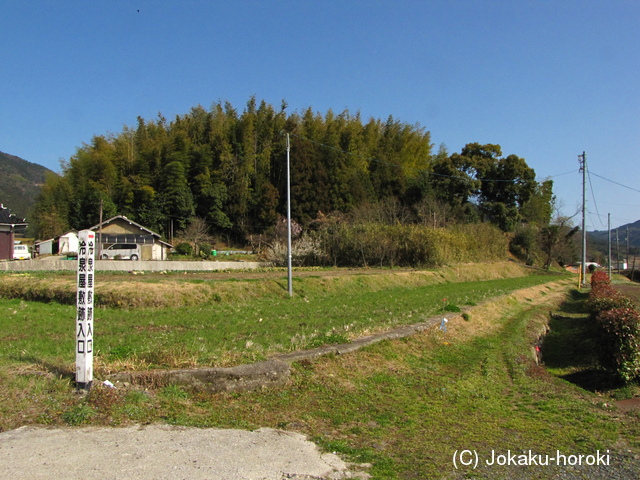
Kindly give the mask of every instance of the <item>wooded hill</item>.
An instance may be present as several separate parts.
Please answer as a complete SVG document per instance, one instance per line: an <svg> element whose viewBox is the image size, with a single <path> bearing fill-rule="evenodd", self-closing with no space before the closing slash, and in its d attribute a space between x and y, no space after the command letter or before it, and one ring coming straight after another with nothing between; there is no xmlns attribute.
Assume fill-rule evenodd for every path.
<svg viewBox="0 0 640 480"><path fill-rule="evenodd" d="M627 259L631 262L631 258L638 254L638 247L640 247L640 221L636 221L611 230L611 237L612 261L616 263L616 258ZM598 231L588 232L588 239L587 243L588 249L597 260L603 265L607 263L608 255L609 232L606 230Z"/></svg>
<svg viewBox="0 0 640 480"><path fill-rule="evenodd" d="M506 232L524 223L548 224L551 216L552 181L537 183L534 170L515 154L503 158L500 145L470 143L459 153L449 154L443 146L434 153L429 132L419 125L410 125L392 118L363 120L360 114L306 111L288 113L285 101L277 108L251 97L242 113L228 103L217 102L208 110L200 106L169 121L160 115L154 120L138 119L136 127L126 127L119 133L95 136L64 164L61 177L48 177L33 217L41 238L48 238L71 228L81 229L98 223L101 200L106 218L119 213L166 236L185 228L197 217L205 221L210 233L241 242L250 235L273 231L280 216L286 214L286 179L287 133L290 139L292 217L303 229L314 228L318 219L356 217L387 224L408 223L439 227L456 223L492 222Z"/></svg>
<svg viewBox="0 0 640 480"><path fill-rule="evenodd" d="M18 217L23 218L29 217L31 210L35 203L41 188L45 181L45 178L48 173L54 174L48 169L40 165L32 163L10 154L0 152L0 201L5 207L10 209L12 213Z"/></svg>

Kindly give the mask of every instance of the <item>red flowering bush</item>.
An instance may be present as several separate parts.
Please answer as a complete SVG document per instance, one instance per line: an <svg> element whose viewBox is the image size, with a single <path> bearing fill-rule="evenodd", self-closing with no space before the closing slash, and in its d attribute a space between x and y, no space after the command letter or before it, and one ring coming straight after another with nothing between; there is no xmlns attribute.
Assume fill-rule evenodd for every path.
<svg viewBox="0 0 640 480"><path fill-rule="evenodd" d="M592 289L589 298L584 306L594 319L598 314L604 311L620 308L634 308L635 306L632 300L616 291L610 284L600 284L593 288Z"/></svg>
<svg viewBox="0 0 640 480"><path fill-rule="evenodd" d="M597 316L597 320L603 334L600 345L601 349L600 361L602 366L614 372L626 383L640 378L640 313L632 308L617 308L601 312Z"/></svg>
<svg viewBox="0 0 640 480"><path fill-rule="evenodd" d="M592 274L591 279L591 286L593 290L594 286L596 288L602 285L610 285L610 280L607 274L603 271L597 271Z"/></svg>

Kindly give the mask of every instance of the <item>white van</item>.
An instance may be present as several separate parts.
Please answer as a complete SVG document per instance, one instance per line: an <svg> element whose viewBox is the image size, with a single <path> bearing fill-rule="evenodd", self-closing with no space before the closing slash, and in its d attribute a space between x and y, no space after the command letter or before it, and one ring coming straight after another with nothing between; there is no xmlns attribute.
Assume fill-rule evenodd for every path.
<svg viewBox="0 0 640 480"><path fill-rule="evenodd" d="M27 245L17 244L15 246L14 244L13 258L14 260L18 260L31 259L32 257Z"/></svg>
<svg viewBox="0 0 640 480"><path fill-rule="evenodd" d="M102 250L101 259L129 259L133 261L139 260L140 256L140 245L136 244L120 243L122 244L114 244L106 249Z"/></svg>

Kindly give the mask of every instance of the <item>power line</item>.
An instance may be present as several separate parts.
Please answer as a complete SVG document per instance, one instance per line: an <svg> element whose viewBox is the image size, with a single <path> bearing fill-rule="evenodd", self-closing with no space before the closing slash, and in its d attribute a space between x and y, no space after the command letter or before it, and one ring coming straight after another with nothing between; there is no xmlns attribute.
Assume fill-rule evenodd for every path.
<svg viewBox="0 0 640 480"><path fill-rule="evenodd" d="M555 178L557 177L566 175L575 173L579 171L581 169L575 169L570 171L554 175L551 175L546 178Z"/></svg>
<svg viewBox="0 0 640 480"><path fill-rule="evenodd" d="M634 188L609 179L595 173L596 172L591 172L593 175L597 177L617 185L628 189L640 193L640 190Z"/></svg>
<svg viewBox="0 0 640 480"><path fill-rule="evenodd" d="M605 202L601 202L602 204L607 205L622 206L631 207L640 208L640 205L636 204L624 204Z"/></svg>
<svg viewBox="0 0 640 480"><path fill-rule="evenodd" d="M601 218L595 197L595 195L592 184L591 179L591 173L587 168L587 174L590 188L594 204L597 214L599 220L602 226L606 228L607 226L602 222ZM586 169L586 164L585 167Z"/></svg>

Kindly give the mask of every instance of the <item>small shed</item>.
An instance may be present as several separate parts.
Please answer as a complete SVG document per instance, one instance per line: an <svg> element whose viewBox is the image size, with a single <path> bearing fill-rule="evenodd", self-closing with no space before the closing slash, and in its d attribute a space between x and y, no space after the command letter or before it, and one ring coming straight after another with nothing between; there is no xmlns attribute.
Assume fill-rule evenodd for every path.
<svg viewBox="0 0 640 480"><path fill-rule="evenodd" d="M76 230L72 230L58 237L57 236L58 244L58 254L77 254L79 242L78 241L78 233Z"/></svg>
<svg viewBox="0 0 640 480"><path fill-rule="evenodd" d="M35 242L34 244L35 250L39 255L55 255L60 254L62 255L77 254L78 250L78 236L76 230L72 230L54 238Z"/></svg>
<svg viewBox="0 0 640 480"><path fill-rule="evenodd" d="M44 240L39 240L34 243L34 250L37 255L52 255L54 250L54 246L55 238Z"/></svg>
<svg viewBox="0 0 640 480"><path fill-rule="evenodd" d="M0 259L13 259L13 252L16 232L24 232L28 225L25 219L19 218L11 214L9 209L0 204Z"/></svg>
<svg viewBox="0 0 640 480"><path fill-rule="evenodd" d="M139 244L141 253L140 260L166 260L169 252L174 246L162 240L160 235L133 221L124 216L116 216L90 228L95 233L98 240L98 246L101 251L112 245L120 243L125 244Z"/></svg>

